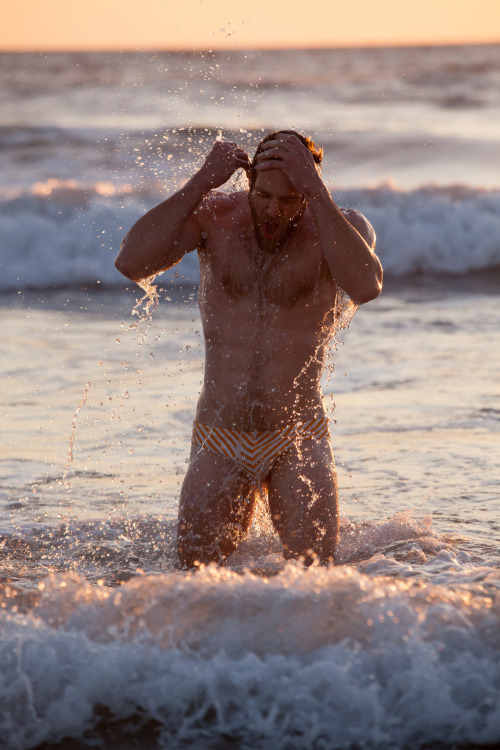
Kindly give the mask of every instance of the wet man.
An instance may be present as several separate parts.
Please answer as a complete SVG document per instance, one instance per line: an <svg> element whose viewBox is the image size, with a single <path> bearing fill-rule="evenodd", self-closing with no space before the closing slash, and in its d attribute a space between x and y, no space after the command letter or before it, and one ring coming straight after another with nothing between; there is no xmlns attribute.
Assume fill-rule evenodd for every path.
<svg viewBox="0 0 500 750"><path fill-rule="evenodd" d="M320 384L327 349L333 335L341 296L359 305L379 296L383 271L374 250L376 236L369 222L358 211L338 209L320 175L322 152L310 139L289 130L267 135L258 146L253 162L234 142L216 142L199 171L180 190L138 220L126 236L115 265L126 276L135 282L174 266L187 253L197 249L200 263L199 303L206 345L205 378L196 413L189 466L181 491L178 524L178 549L181 566L188 568L199 562L222 561L233 552L249 528L258 491L267 493L271 517L288 559L303 556L307 564L316 557L324 563L334 560L338 534L338 507L336 473ZM227 193L216 191L241 167L248 173L249 190Z"/></svg>

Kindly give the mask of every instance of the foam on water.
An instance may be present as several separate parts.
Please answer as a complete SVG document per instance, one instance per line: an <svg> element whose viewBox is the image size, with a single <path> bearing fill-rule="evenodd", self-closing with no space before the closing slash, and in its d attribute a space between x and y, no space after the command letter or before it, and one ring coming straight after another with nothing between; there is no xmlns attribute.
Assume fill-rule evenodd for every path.
<svg viewBox="0 0 500 750"><path fill-rule="evenodd" d="M145 747L224 747L226 742L240 748L423 748L434 744L489 743L500 740L500 572L494 557L470 557L459 538L435 533L428 518L418 520L404 512L384 521L356 524L342 518L338 566L302 568L300 562L284 563L279 541L258 525L225 567L206 566L194 573L175 573L175 535L172 522L143 518L61 524L61 528L37 527L2 534L3 581L10 565L26 575L32 561L31 579L1 583L0 638L0 741L15 750L69 738L100 741L97 746L120 746L117 727ZM61 570L40 580L44 570Z"/></svg>
<svg viewBox="0 0 500 750"><path fill-rule="evenodd" d="M118 188L105 184L85 185L51 180L27 190L0 191L0 246L9 249L8 263L3 264L0 288L4 290L40 289L88 284L121 285L123 280L114 266L114 261L126 229L146 210L161 200L161 191L132 190L129 186ZM334 197L340 205L361 210L375 226L378 238L377 250L388 277L424 273L464 274L500 267L500 191L474 189L459 185L447 188L437 186L405 191L388 184L377 188L336 191ZM195 282L199 280L197 254L191 254L163 278L174 283Z"/></svg>
<svg viewBox="0 0 500 750"><path fill-rule="evenodd" d="M432 744L491 743L500 740L500 574L497 568L475 566L474 576L466 554L443 550L427 559L428 578L400 577L401 565L386 557L365 562L363 570L349 566L304 568L289 562L272 576L209 566L193 574L138 575L117 588L95 587L76 574L51 575L32 591L9 584L2 591L0 666L0 740L13 750L21 750L45 742L102 735L104 724L130 721L129 734L137 733L139 742L146 747L146 727L159 747L223 747L226 741L240 748L423 748Z"/></svg>
<svg viewBox="0 0 500 750"><path fill-rule="evenodd" d="M99 580L109 585L126 580L139 571L149 573L172 571L177 566L175 521L151 516L129 517L114 516L106 520L67 520L58 524L5 524L1 530L0 579L20 582L30 588L50 572L78 571L95 583ZM369 521L359 524L342 517L337 563L361 565L367 561L378 570L378 556L396 558L402 564L398 575L425 576L425 562L441 551L464 540L458 536L443 535L432 529L430 517L417 520L407 510L381 522ZM231 569L241 571L249 567L269 576L280 571L284 564L281 544L274 532L267 512L263 505L257 509L250 532L229 561ZM492 553L490 564L496 564Z"/></svg>
<svg viewBox="0 0 500 750"><path fill-rule="evenodd" d="M480 47L412 49L234 51L187 54L162 52L0 55L3 76L0 88L5 105L0 124L0 150L3 156L0 197L1 290L122 283L113 263L124 233L142 213L165 198L199 167L217 136L237 142L252 154L263 132L287 126L310 133L326 148L322 174L339 204L364 210L377 231L381 258L387 274L445 273L460 274L500 266L498 172L491 168L498 146L498 45ZM175 273L197 281L196 259L188 256Z"/></svg>

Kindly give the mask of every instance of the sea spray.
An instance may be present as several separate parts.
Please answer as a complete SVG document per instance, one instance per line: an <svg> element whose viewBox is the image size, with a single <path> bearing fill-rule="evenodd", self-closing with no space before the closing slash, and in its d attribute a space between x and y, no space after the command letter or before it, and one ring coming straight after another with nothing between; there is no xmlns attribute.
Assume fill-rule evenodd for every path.
<svg viewBox="0 0 500 750"><path fill-rule="evenodd" d="M84 393L73 417L71 434L69 440L67 460L62 480L65 480L74 458L73 453L73 447L75 438L77 418L80 411L83 407L87 399L88 393L91 386L91 382L87 380Z"/></svg>
<svg viewBox="0 0 500 750"><path fill-rule="evenodd" d="M151 323L154 310L157 309L159 303L158 288L153 284L156 274L138 281L137 284L145 293L141 298L137 299L135 304L131 312L132 316L137 316L138 320L133 322L123 329L123 334L133 330L139 332L139 344L144 343ZM120 338L116 338L116 343L121 343ZM141 331L141 326L145 327Z"/></svg>
<svg viewBox="0 0 500 750"><path fill-rule="evenodd" d="M117 188L113 194L104 197L93 186L66 187L64 202L59 194L42 195L35 198L23 189L15 200L0 188L0 238L2 245L10 250L9 263L3 266L0 290L45 289L99 284L101 288L122 287L126 282L113 265L125 226L131 226L141 214L161 201L164 196L164 186L159 186L145 193L143 189ZM331 193L339 206L358 209L371 221L377 233L377 249L387 278L418 275L425 271L426 276L444 274L456 277L482 271L489 272L500 267L500 191L470 188L465 185L447 187L431 186L407 191L394 185L383 184L376 187L347 190L336 187ZM196 284L200 280L196 253L189 253L173 270L165 271L161 278L164 284L179 286ZM82 189L87 197L87 208L80 207ZM96 241L95 226L105 233ZM169 192L177 187L174 183L169 186Z"/></svg>
<svg viewBox="0 0 500 750"><path fill-rule="evenodd" d="M231 740L240 750L281 748L337 750L358 747L377 750L494 743L499 740L500 621L498 571L490 571L474 583L475 593L460 582L461 566L455 558L459 574L455 588L453 571L448 574L448 586L367 575L347 566L303 569L296 563L287 563L281 572L270 578L208 566L191 575L138 576L118 588L92 587L76 574L47 578L32 598L17 599L15 587L5 588L0 659L0 738L15 750L66 737L84 739L124 721L128 736L145 745L142 726L154 731L157 748L204 747Z"/></svg>

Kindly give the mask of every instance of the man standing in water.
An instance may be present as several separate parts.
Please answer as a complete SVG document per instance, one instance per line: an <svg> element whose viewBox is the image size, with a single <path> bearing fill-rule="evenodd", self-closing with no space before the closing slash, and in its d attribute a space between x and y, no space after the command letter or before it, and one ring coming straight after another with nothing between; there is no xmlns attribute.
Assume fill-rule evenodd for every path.
<svg viewBox="0 0 500 750"><path fill-rule="evenodd" d="M272 522L282 541L285 557L333 562L338 536L338 506L336 474L320 382L328 345L334 333L340 298L348 295L355 306L373 300L381 291L382 269L374 250L376 236L370 224L358 211L338 209L320 176L321 150L309 139L293 131L278 131L261 140L253 161L235 143L216 142L200 170L177 192L137 221L125 238L115 265L126 276L136 282L172 267L187 253L198 249L200 268L199 302L206 345L205 375L194 424L190 462L181 492L178 525L178 549L181 566L188 568L199 562L222 561L235 550L249 528L258 491L267 491ZM249 191L227 193L215 192L240 168L247 170Z"/></svg>

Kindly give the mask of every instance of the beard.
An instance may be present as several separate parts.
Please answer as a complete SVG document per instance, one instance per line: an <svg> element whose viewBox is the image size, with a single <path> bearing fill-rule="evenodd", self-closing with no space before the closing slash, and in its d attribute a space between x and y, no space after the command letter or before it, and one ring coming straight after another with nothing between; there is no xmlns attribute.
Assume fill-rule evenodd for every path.
<svg viewBox="0 0 500 750"><path fill-rule="evenodd" d="M259 248L267 253L271 253L276 251L284 244L295 228L303 215L306 207L305 200L297 213L290 219L284 219L280 217L276 219L272 219L264 214L259 215L252 201L250 193L249 199L250 209L253 222L254 232Z"/></svg>

